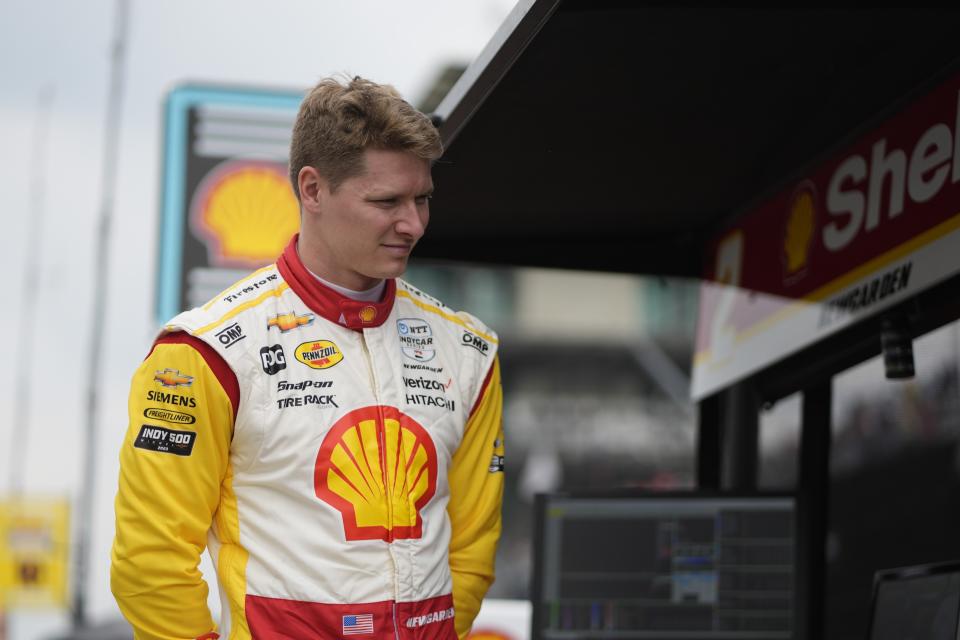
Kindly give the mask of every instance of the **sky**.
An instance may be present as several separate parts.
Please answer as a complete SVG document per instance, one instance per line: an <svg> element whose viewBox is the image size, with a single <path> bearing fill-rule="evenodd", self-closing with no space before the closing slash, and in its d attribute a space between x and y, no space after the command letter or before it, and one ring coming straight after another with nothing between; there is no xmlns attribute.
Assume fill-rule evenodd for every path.
<svg viewBox="0 0 960 640"><path fill-rule="evenodd" d="M109 52L116 6L114 0L48 0L44 2L5 0L0 9L0 205L3 223L0 238L0 267L6 292L0 328L8 337L0 348L6 365L0 372L0 496L10 491L11 455L24 462L23 490L30 495L77 497L85 447L92 445L97 459L88 597L90 618L97 621L118 615L108 585L109 549L113 533L112 502L117 483L119 447L126 429L126 399L130 376L147 351L157 328L153 316L160 183L163 101L169 90L183 82L303 90L333 72L361 76L395 85L408 100L418 103L445 64L471 62L512 10L515 0L352 0L278 0L269 3L246 0L158 1L131 0L112 225L107 253L110 268L104 312L101 374L97 378L99 433L92 444L84 435L92 333L97 221L102 200L105 119L109 78ZM13 621L10 640L33 640L42 624ZM26 419L15 425L15 395L27 387ZM27 282L34 282L35 303L24 296ZM31 221L38 225L38 240L31 243Z"/></svg>

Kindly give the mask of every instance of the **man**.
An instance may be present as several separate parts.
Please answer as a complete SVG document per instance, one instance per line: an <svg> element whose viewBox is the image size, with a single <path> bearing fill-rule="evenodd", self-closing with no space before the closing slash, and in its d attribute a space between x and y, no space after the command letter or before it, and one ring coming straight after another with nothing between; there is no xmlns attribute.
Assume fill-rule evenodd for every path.
<svg viewBox="0 0 960 640"><path fill-rule="evenodd" d="M290 158L291 182L301 205L301 229L275 264L255 272L203 306L179 315L168 324L132 380L128 434L123 445L112 558L112 591L139 640L172 639L454 638L466 636L492 578L503 485L502 406L496 336L469 313L455 312L399 279L429 220L430 164L443 152L436 128L392 88L356 78L346 84L324 79L304 99L294 127ZM223 609L218 630L207 608L207 587L196 567L207 544L216 568Z"/></svg>

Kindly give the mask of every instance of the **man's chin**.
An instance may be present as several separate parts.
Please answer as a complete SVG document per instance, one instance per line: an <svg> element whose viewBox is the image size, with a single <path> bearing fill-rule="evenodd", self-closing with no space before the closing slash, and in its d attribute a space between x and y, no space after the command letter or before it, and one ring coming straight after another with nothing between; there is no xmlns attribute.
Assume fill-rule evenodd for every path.
<svg viewBox="0 0 960 640"><path fill-rule="evenodd" d="M381 265L376 269L371 269L370 273L364 274L369 277L377 279L388 279L400 277L406 272L408 264L408 260L404 259L401 261L392 261L391 264Z"/></svg>

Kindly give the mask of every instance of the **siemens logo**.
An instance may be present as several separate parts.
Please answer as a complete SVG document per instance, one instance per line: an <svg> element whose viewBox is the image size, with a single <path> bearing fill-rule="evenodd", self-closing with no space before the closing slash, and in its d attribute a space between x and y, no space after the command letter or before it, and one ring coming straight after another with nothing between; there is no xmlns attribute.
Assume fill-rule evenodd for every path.
<svg viewBox="0 0 960 640"><path fill-rule="evenodd" d="M197 406L195 398L183 396L178 394L155 391L148 391L147 396L147 400L167 404L194 408Z"/></svg>

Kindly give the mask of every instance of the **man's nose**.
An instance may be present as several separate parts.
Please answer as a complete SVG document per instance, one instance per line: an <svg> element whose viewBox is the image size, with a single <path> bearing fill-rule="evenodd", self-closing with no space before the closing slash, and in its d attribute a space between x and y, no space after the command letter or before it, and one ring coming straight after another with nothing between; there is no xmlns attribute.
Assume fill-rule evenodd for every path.
<svg viewBox="0 0 960 640"><path fill-rule="evenodd" d="M427 225L429 215L426 209L426 205L419 206L413 201L409 201L403 206L396 224L395 229L399 233L413 237L416 240L423 236Z"/></svg>

